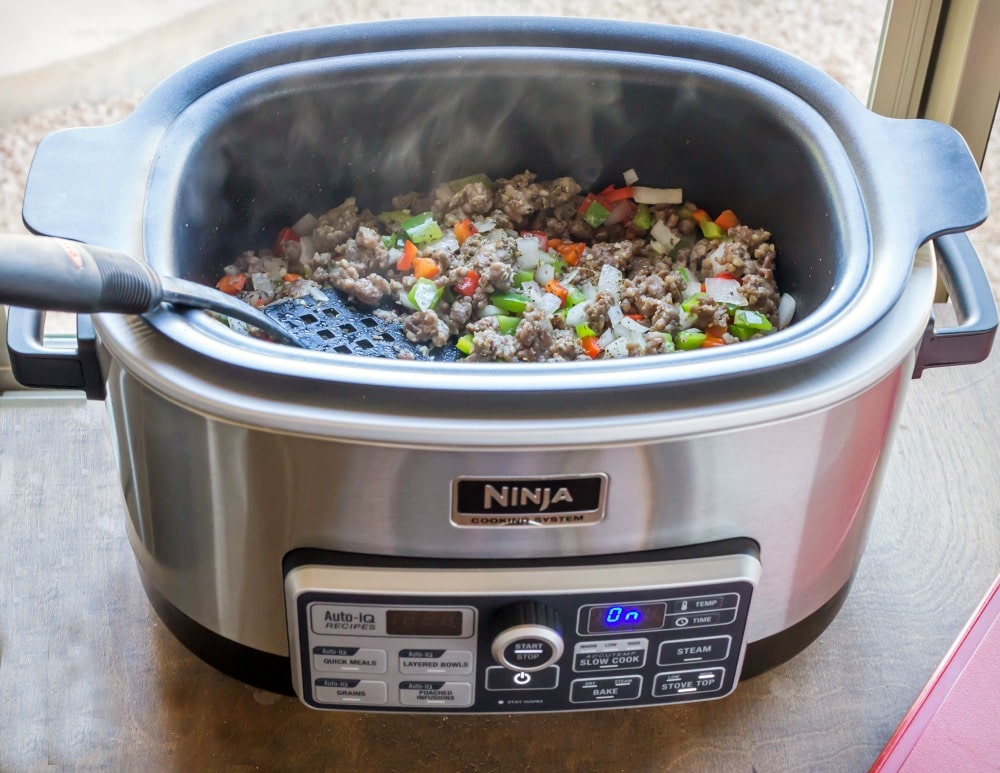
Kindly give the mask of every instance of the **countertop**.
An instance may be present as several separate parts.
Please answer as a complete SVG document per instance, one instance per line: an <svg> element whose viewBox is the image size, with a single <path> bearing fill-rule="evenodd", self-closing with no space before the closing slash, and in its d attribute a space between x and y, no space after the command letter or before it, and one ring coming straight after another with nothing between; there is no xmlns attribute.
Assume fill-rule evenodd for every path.
<svg viewBox="0 0 1000 773"><path fill-rule="evenodd" d="M1000 409L1000 355L981 364L928 371L910 386L866 552L843 610L815 643L786 664L741 684L728 699L671 707L534 716L417 716L315 712L293 699L259 691L220 674L187 652L160 623L144 596L125 534L125 514L102 404L70 396L19 396L0 399L0 760L1 770L36 770L47 766L154 770L198 770L236 767L355 771L702 771L867 770L1000 570Z"/></svg>

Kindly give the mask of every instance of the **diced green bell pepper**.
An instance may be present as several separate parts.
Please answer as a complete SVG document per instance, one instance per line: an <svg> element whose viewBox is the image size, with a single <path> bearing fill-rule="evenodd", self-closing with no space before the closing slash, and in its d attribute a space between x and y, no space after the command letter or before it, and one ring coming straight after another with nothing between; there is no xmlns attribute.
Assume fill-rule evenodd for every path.
<svg viewBox="0 0 1000 773"><path fill-rule="evenodd" d="M636 213L633 217L632 223L638 230L647 231L652 227L653 221L653 215L648 205L644 204L639 204Z"/></svg>
<svg viewBox="0 0 1000 773"><path fill-rule="evenodd" d="M718 225L711 220L705 219L700 224L701 230L706 239L721 239L726 237L726 232Z"/></svg>
<svg viewBox="0 0 1000 773"><path fill-rule="evenodd" d="M456 347L462 354L469 355L473 350L473 334L467 334L457 339L456 343Z"/></svg>
<svg viewBox="0 0 1000 773"><path fill-rule="evenodd" d="M411 217L410 210L393 210L380 213L377 217L379 221L388 226L394 226L403 222Z"/></svg>
<svg viewBox="0 0 1000 773"><path fill-rule="evenodd" d="M579 289L572 286L568 291L566 301L564 307L568 309L587 300L587 295Z"/></svg>
<svg viewBox="0 0 1000 773"><path fill-rule="evenodd" d="M766 333L772 330L773 326L766 316L758 312L747 309L738 309L734 315L734 321L729 327L729 332L742 341L746 341L758 333Z"/></svg>
<svg viewBox="0 0 1000 773"><path fill-rule="evenodd" d="M681 304L681 309L689 314L694 307L701 300L708 297L706 293L700 292L684 300Z"/></svg>
<svg viewBox="0 0 1000 773"><path fill-rule="evenodd" d="M443 235L439 225L435 221L431 212L426 212L400 222L400 228L413 243L418 246L440 239Z"/></svg>
<svg viewBox="0 0 1000 773"><path fill-rule="evenodd" d="M521 270L514 273L513 284L517 286L521 286L526 282L534 280L535 272L530 270Z"/></svg>
<svg viewBox="0 0 1000 773"><path fill-rule="evenodd" d="M458 193L466 186L477 182L481 183L489 190L494 190L496 186L494 182L483 172L457 179L446 183L451 190L453 194Z"/></svg>
<svg viewBox="0 0 1000 773"><path fill-rule="evenodd" d="M694 328L679 331L676 336L676 347L682 350L694 350L700 348L707 337L706 333Z"/></svg>
<svg viewBox="0 0 1000 773"><path fill-rule="evenodd" d="M512 313L523 313L531 299L521 293L498 293L491 296L490 302L499 308Z"/></svg>
<svg viewBox="0 0 1000 773"><path fill-rule="evenodd" d="M438 287L432 280L425 278L419 278L410 290L407 297L413 306L422 311L426 311L435 308L443 293L443 287Z"/></svg>
<svg viewBox="0 0 1000 773"><path fill-rule="evenodd" d="M512 335L520 322L520 318L511 316L499 315L496 318L500 332L505 335Z"/></svg>
<svg viewBox="0 0 1000 773"><path fill-rule="evenodd" d="M599 202L595 200L590 205L584 213L583 218L592 227L597 228L606 221L611 212Z"/></svg>
<svg viewBox="0 0 1000 773"><path fill-rule="evenodd" d="M589 325L583 324L576 326L575 330L578 337L582 339L591 336L596 336L596 333Z"/></svg>

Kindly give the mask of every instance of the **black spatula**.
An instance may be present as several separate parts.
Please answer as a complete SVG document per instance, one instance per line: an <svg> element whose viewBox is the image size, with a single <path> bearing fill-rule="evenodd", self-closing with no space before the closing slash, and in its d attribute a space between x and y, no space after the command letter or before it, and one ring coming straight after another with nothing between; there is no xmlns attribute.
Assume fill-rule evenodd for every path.
<svg viewBox="0 0 1000 773"><path fill-rule="evenodd" d="M120 252L52 237L1 235L0 240L0 303L35 309L81 313L145 314L164 303L216 312L254 326L281 343L316 350L394 358L404 352L416 359L456 360L459 354L453 345L430 350L407 339L400 324L371 309L362 309L331 290L324 290L326 301L307 298L274 304L264 312L214 288L175 277L160 276L146 264Z"/></svg>

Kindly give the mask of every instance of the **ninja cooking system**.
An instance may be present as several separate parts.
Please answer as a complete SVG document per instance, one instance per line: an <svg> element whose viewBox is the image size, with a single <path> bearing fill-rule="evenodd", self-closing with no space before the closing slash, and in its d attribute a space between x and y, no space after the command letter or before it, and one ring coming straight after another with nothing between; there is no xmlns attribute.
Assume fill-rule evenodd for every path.
<svg viewBox="0 0 1000 773"><path fill-rule="evenodd" d="M44 348L38 311L11 309L9 343L15 372L25 385L80 388L106 401L139 572L153 606L176 636L206 661L248 683L296 694L312 708L378 711L512 712L621 708L717 698L806 647L838 613L860 560L905 390L924 367L979 361L990 350L997 317L986 279L964 235L987 216L985 193L976 166L958 133L943 124L877 117L824 74L778 51L741 39L692 29L588 20L492 18L394 22L301 31L249 41L199 60L162 83L121 124L56 133L41 142L28 179L23 218L33 231L140 256L155 273L210 284L233 255L309 211L322 211L350 194L370 202L475 172L507 176L529 167L547 178L571 174L592 190L630 168L709 207L729 206L773 231L780 251L779 283L798 303L794 322L776 334L731 347L624 360L512 364L408 362L311 351L244 337L197 310L162 304L146 314L83 316L75 352ZM930 315L940 267L960 315L956 328L936 329Z"/></svg>

